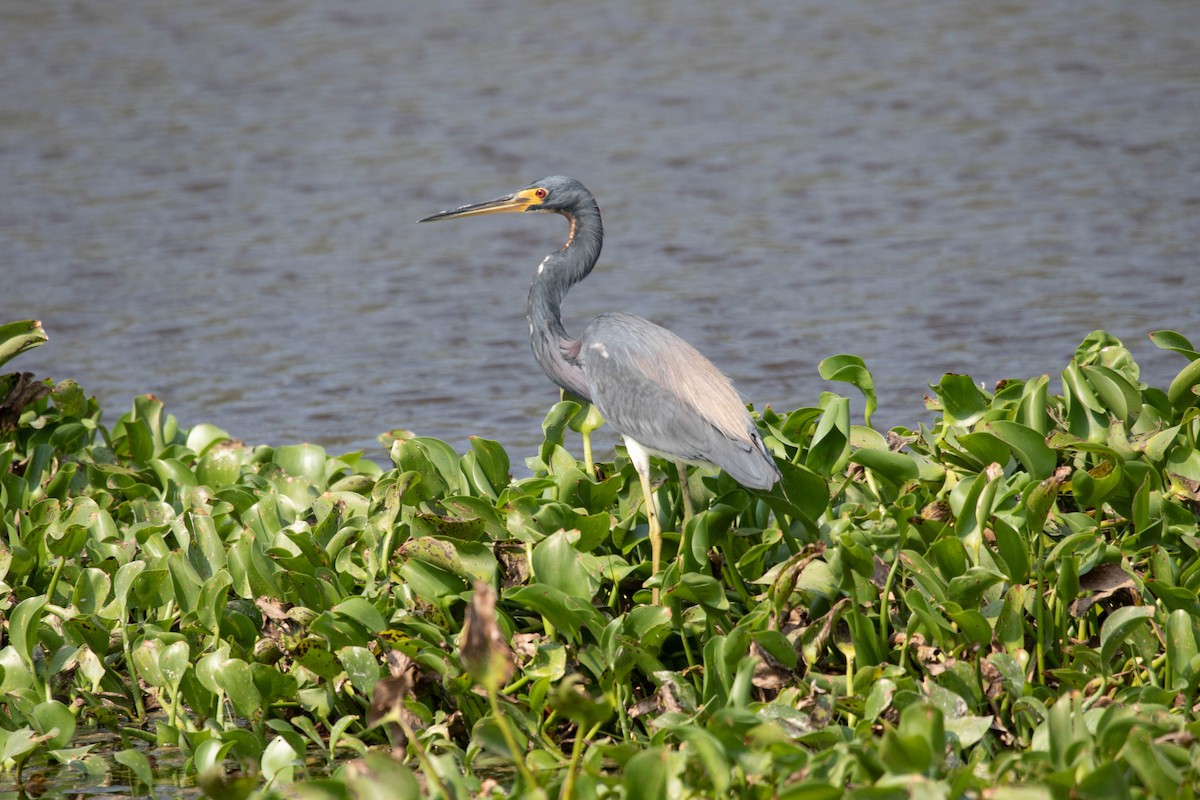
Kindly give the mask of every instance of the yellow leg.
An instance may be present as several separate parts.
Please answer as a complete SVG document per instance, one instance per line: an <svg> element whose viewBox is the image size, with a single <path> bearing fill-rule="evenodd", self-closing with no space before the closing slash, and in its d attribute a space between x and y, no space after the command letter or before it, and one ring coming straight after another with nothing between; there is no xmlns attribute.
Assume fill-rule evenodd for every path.
<svg viewBox="0 0 1200 800"><path fill-rule="evenodd" d="M649 535L651 546L652 577L657 575L661 569L662 537L662 532L649 479L648 472L639 471L639 475L649 527ZM659 588L652 588L652 603L656 605L659 603Z"/></svg>
<svg viewBox="0 0 1200 800"><path fill-rule="evenodd" d="M683 524L692 517L694 513L688 480L687 466L685 462L676 460L675 464L681 493L683 509Z"/></svg>
<svg viewBox="0 0 1200 800"><path fill-rule="evenodd" d="M581 433L583 446L584 458L586 473L591 479L595 479L595 472L590 435L590 429L584 429Z"/></svg>
<svg viewBox="0 0 1200 800"><path fill-rule="evenodd" d="M662 540L662 530L655 507L654 497L650 484L649 473L650 469L648 452L636 441L626 436L625 439L627 452L638 474L643 496L649 528L649 535L651 546L652 577L659 573L661 566ZM660 592L655 587L652 591L652 601L656 606L659 602Z"/></svg>

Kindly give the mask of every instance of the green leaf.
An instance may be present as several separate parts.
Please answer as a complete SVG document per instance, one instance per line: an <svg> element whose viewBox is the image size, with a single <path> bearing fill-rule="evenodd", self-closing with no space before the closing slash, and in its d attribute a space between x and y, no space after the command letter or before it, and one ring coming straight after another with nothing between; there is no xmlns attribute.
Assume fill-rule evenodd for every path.
<svg viewBox="0 0 1200 800"><path fill-rule="evenodd" d="M583 562L584 556L573 547L572 540L579 540L579 534L560 530L537 543L533 549L531 562L533 573L538 581L588 602L594 597L600 585L599 577L586 569Z"/></svg>
<svg viewBox="0 0 1200 800"><path fill-rule="evenodd" d="M866 402L863 421L868 428L871 424L870 419L877 407L877 399L873 379L863 360L858 355L840 354L823 359L817 367L822 379L849 383L859 389L864 395Z"/></svg>
<svg viewBox="0 0 1200 800"><path fill-rule="evenodd" d="M978 421L989 408L989 401L982 391L968 375L945 374L937 385L932 385L931 389L938 395L948 424L960 426L969 426Z"/></svg>
<svg viewBox="0 0 1200 800"><path fill-rule="evenodd" d="M1186 337L1172 330L1162 330L1149 333L1149 338L1159 348L1178 353L1190 361L1200 360L1200 354Z"/></svg>
<svg viewBox="0 0 1200 800"><path fill-rule="evenodd" d="M363 597L351 597L334 606L333 611L337 614L349 617L359 623L370 633L377 633L387 628L387 623L378 609Z"/></svg>
<svg viewBox="0 0 1200 800"><path fill-rule="evenodd" d="M40 322L33 320L8 323L0 325L0 366L23 352L46 342L48 338Z"/></svg>
<svg viewBox="0 0 1200 800"><path fill-rule="evenodd" d="M1132 633L1142 622L1154 618L1154 608L1147 606L1127 606L1118 609L1109 615L1101 626L1100 641L1100 662L1106 673L1110 675L1113 667L1113 658L1117 650L1127 643Z"/></svg>
<svg viewBox="0 0 1200 800"><path fill-rule="evenodd" d="M1200 383L1200 359L1196 359L1177 374L1170 384L1167 391L1167 397L1171 404L1177 408L1184 408L1194 405L1197 401L1197 387Z"/></svg>
<svg viewBox="0 0 1200 800"><path fill-rule="evenodd" d="M381 676L381 668L377 659L366 647L344 647L338 650L336 655L346 673L351 685L365 697L369 698L376 682Z"/></svg>
<svg viewBox="0 0 1200 800"><path fill-rule="evenodd" d="M605 625L604 619L589 602L565 593L554 587L541 583L505 590L503 596L505 600L542 615L571 642L578 642L581 630L587 629L594 638L598 639Z"/></svg>
<svg viewBox="0 0 1200 800"><path fill-rule="evenodd" d="M18 764L22 764L28 756L39 748L41 741L33 729L28 727L23 727L11 732L0 728L0 764L10 760Z"/></svg>
<svg viewBox="0 0 1200 800"><path fill-rule="evenodd" d="M848 399L825 392L822 397L824 412L821 416L809 447L805 460L805 466L817 473L827 477L842 469L850 450L849 435L850 431Z"/></svg>
<svg viewBox="0 0 1200 800"><path fill-rule="evenodd" d="M59 701L51 700L35 705L29 712L29 718L38 733L47 738L45 744L50 749L57 749L66 747L73 739L76 728L76 720L70 709Z"/></svg>
<svg viewBox="0 0 1200 800"><path fill-rule="evenodd" d="M1200 651L1197 641L1192 615L1183 609L1176 609L1169 614L1166 626L1166 654L1175 678L1175 688L1179 690L1189 687L1195 688L1200 677L1197 671L1196 659Z"/></svg>
<svg viewBox="0 0 1200 800"><path fill-rule="evenodd" d="M663 747L650 747L634 755L626 764L622 781L625 789L625 797L629 800L658 800L669 796L668 787L675 772L672 751Z"/></svg>
<svg viewBox="0 0 1200 800"><path fill-rule="evenodd" d="M874 449L861 448L854 451L851 455L849 460L874 471L896 484L902 484L908 481L917 480L920 474L918 465L911 455L905 453Z"/></svg>
<svg viewBox="0 0 1200 800"><path fill-rule="evenodd" d="M710 609L718 611L728 610L730 606L723 584L711 576L692 572L681 574L679 583L668 590L667 597L674 600L687 601L698 604Z"/></svg>
<svg viewBox="0 0 1200 800"><path fill-rule="evenodd" d="M316 637L308 637L300 642L294 650L293 655L297 662L315 674L328 680L336 678L344 670L335 656L331 653L324 641Z"/></svg>
<svg viewBox="0 0 1200 800"><path fill-rule="evenodd" d="M308 444L298 444L278 447L274 450L273 461L279 465L289 476L306 478L319 487L325 487L325 470L327 458L326 451L318 445Z"/></svg>
<svg viewBox="0 0 1200 800"><path fill-rule="evenodd" d="M203 457L213 445L232 439L227 432L211 424L203 423L193 427L188 433L185 440L187 448L198 456Z"/></svg>
<svg viewBox="0 0 1200 800"><path fill-rule="evenodd" d="M370 798L374 800L416 800L424 795L420 783L412 770L395 758L384 752L368 752L362 759L348 763L343 774L352 797L357 798Z"/></svg>
<svg viewBox="0 0 1200 800"><path fill-rule="evenodd" d="M602 695L597 700L590 697L582 685L582 677L575 673L560 682L550 701L550 706L561 715L577 723L584 732L595 726L606 722L614 712L614 708L606 696Z"/></svg>
<svg viewBox="0 0 1200 800"><path fill-rule="evenodd" d="M112 758L130 770L139 781L146 786L151 787L155 785L153 770L148 757L141 751L131 747L115 752Z"/></svg>
<svg viewBox="0 0 1200 800"><path fill-rule="evenodd" d="M34 648L37 643L37 630L42 618L42 612L47 603L47 599L43 594L22 600L11 613L9 624L9 637L12 645L30 671L34 671Z"/></svg>
<svg viewBox="0 0 1200 800"><path fill-rule="evenodd" d="M497 493L507 486L511 479L510 472L511 467L508 455L501 445L497 442L472 435L470 439L471 448L476 461L493 493Z"/></svg>
<svg viewBox="0 0 1200 800"><path fill-rule="evenodd" d="M478 720L471 731L471 739L474 744L495 755L511 761L521 757L529 741L520 729L510 725L518 752L512 752L504 735L501 725L494 716L490 714Z"/></svg>
<svg viewBox="0 0 1200 800"><path fill-rule="evenodd" d="M190 649L187 641L176 641L163 649L158 657L158 665L166 684L174 690L178 688L183 679L185 673L190 667Z"/></svg>
<svg viewBox="0 0 1200 800"><path fill-rule="evenodd" d="M1131 730L1123 749L1122 754L1146 787L1150 789L1152 796L1164 798L1186 796L1179 792L1184 787L1185 779L1184 774L1166 757L1163 747L1152 738L1152 734L1144 728L1139 727Z"/></svg>
<svg viewBox="0 0 1200 800"><path fill-rule="evenodd" d="M991 433L1008 447L1016 458L1025 468L1032 478L1039 481L1049 477L1053 473L1057 463L1057 453L1047 446L1043 435L1037 431L1019 423L1005 420L994 420L983 424L982 429Z"/></svg>
<svg viewBox="0 0 1200 800"><path fill-rule="evenodd" d="M271 741L264 750L260 763L261 771L264 779L270 783L280 784L293 782L296 767L301 764L301 755L284 736L279 736Z"/></svg>
<svg viewBox="0 0 1200 800"><path fill-rule="evenodd" d="M778 516L799 517L809 523L815 523L827 509L829 504L829 490L825 479L807 467L781 460L776 460L782 477L769 495L762 495L763 499Z"/></svg>
<svg viewBox="0 0 1200 800"><path fill-rule="evenodd" d="M252 719L263 710L263 701L272 698L265 698L259 689L255 677L255 671L251 665L239 658L229 658L214 672L216 683L222 688L232 704L237 714L248 719Z"/></svg>

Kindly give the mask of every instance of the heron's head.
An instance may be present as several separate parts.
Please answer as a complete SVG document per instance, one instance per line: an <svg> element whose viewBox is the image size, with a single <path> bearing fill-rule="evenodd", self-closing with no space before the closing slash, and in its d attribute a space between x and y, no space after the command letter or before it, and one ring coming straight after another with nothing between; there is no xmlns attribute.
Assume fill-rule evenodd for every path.
<svg viewBox="0 0 1200 800"><path fill-rule="evenodd" d="M551 212L569 215L588 204L594 205L595 201L589 191L575 179L563 176L550 176L527 186L513 193L485 202L472 204L441 212L419 220L425 222L496 213L513 212Z"/></svg>

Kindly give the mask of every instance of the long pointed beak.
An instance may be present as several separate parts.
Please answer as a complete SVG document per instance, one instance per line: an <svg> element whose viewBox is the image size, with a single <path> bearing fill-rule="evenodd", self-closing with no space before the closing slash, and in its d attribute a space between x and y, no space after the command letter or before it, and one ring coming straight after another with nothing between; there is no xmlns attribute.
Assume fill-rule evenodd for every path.
<svg viewBox="0 0 1200 800"><path fill-rule="evenodd" d="M467 205L451 210L443 211L422 219L418 222L427 222L496 213L513 212L522 212L534 205L540 204L540 200L529 189L481 203Z"/></svg>

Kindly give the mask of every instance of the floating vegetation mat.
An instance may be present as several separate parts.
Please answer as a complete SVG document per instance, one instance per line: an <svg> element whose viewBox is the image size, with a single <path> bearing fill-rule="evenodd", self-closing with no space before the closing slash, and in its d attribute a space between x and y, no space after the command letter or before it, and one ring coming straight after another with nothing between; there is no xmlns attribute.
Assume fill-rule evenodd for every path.
<svg viewBox="0 0 1200 800"><path fill-rule="evenodd" d="M545 443L516 470L498 443L476 438L464 454L437 440L396 432L381 437L388 464L311 445L250 446L207 424L185 429L150 395L110 425L80 386L17 373L0 376L0 782L34 795L51 768L91 775L117 764L131 794L155 792L156 762L171 763L173 785L215 798L830 798L1193 798L1200 783L1200 558L1199 353L1181 334L1157 331L1154 344L1179 354L1181 371L1168 387L1147 387L1123 343L1100 331L1086 338L1062 373L982 387L968 376L946 375L930 390L931 424L880 432L869 425L876 398L867 365L852 355L825 359L820 373L852 396L824 393L814 407L754 413L784 478L771 492L749 491L714 470L692 470L682 486L672 464L655 463L655 494L647 499L622 448L611 462L579 463L586 408L560 401L544 419ZM37 322L0 325L0 365L46 339ZM645 504L655 502L666 531L665 569L651 576ZM695 515L683 520L683 491L691 492Z"/></svg>

